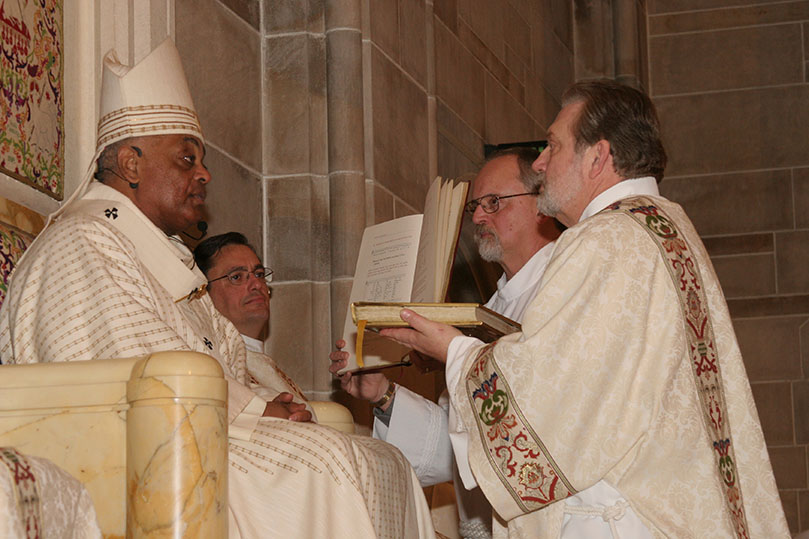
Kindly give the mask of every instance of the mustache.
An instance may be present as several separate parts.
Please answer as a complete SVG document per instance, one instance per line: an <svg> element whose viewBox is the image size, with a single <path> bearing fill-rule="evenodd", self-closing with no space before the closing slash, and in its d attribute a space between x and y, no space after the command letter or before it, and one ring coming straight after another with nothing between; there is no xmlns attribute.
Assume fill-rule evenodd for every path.
<svg viewBox="0 0 809 539"><path fill-rule="evenodd" d="M474 232L474 238L477 243L483 240L483 234L486 233L490 234L494 239L499 241L499 238L495 230L491 227L484 224L476 224Z"/></svg>
<svg viewBox="0 0 809 539"><path fill-rule="evenodd" d="M544 171L539 171L531 170L526 176L531 179L529 184L534 188L531 191L535 193L539 193L541 188L545 186L546 180L546 176Z"/></svg>

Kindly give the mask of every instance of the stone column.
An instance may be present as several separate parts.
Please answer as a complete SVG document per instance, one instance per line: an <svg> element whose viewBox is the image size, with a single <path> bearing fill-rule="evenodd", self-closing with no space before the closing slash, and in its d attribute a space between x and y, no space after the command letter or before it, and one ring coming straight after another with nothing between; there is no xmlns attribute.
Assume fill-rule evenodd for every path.
<svg viewBox="0 0 809 539"><path fill-rule="evenodd" d="M639 22L645 19L645 13L640 13L641 9L636 0L615 0L613 4L614 65L615 69L614 78L619 82L638 88L649 85L643 80L641 65L645 60L641 43ZM645 34L642 39L645 43Z"/></svg>
<svg viewBox="0 0 809 539"><path fill-rule="evenodd" d="M327 71L328 162L331 246L331 305L332 335L340 335L360 243L366 220L365 171L363 117L363 68L361 10L361 0L325 0ZM325 368L315 369L316 389L325 390L331 388L331 377Z"/></svg>
<svg viewBox="0 0 809 539"><path fill-rule="evenodd" d="M574 0L574 16L573 20L575 61L575 80L581 80L599 78L612 78L615 71L613 40L613 12L611 0Z"/></svg>

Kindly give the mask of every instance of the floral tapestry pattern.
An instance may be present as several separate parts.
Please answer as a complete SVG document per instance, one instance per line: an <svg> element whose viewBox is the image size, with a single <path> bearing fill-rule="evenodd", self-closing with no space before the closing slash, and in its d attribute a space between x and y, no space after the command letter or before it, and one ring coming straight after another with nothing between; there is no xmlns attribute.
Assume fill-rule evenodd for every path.
<svg viewBox="0 0 809 539"><path fill-rule="evenodd" d="M27 248L33 241L32 237L4 223L0 222L0 304L1 306L7 294L8 288L8 283L11 272L22 255Z"/></svg>
<svg viewBox="0 0 809 539"><path fill-rule="evenodd" d="M0 92L0 172L26 183L60 201L63 197L64 131L62 84L62 0L0 0L0 51Z"/></svg>

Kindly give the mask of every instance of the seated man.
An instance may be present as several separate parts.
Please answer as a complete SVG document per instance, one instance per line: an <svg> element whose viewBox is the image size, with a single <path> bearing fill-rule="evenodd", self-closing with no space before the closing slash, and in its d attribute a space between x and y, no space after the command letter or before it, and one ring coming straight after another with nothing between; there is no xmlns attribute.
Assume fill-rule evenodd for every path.
<svg viewBox="0 0 809 539"><path fill-rule="evenodd" d="M133 68L120 64L114 54L106 55L103 76L95 181L88 175L20 260L0 313L0 355L5 363L64 361L134 357L167 350L189 350L209 354L220 363L228 383L227 417L229 450L228 503L230 537L328 537L336 532L351 537L412 537L433 535L425 500L411 467L394 447L368 438L349 436L315 424L290 421L296 413L289 403L265 401L248 386L245 345L236 328L216 310L205 290L207 281L176 234L202 220L209 173L204 164L204 141L176 48L168 39Z"/></svg>
<svg viewBox="0 0 809 539"><path fill-rule="evenodd" d="M247 349L247 367L252 389L266 398L274 399L280 396L284 402L293 401L305 406L307 399L297 384L280 369L270 357L264 354L263 339L268 326L270 297L268 284L272 276L272 270L263 266L255 250L248 242L245 236L237 232L229 232L203 240L194 250L195 262L208 280L208 292L216 309L232 322L243 338Z"/></svg>

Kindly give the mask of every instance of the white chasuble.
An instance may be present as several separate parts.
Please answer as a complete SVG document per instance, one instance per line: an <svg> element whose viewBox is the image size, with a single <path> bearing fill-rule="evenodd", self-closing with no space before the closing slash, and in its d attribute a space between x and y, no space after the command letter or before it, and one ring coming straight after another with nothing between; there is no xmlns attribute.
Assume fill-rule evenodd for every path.
<svg viewBox="0 0 809 539"><path fill-rule="evenodd" d="M654 537L688 538L735 537L734 524L727 506L722 474L718 469L692 366L681 300L663 255L645 228L624 212L602 212L570 228L559 238L538 293L523 318L523 332L506 337L489 346L475 346L463 362L464 377L451 395L469 435L469 461L476 480L497 512L508 524L509 537L560 537L568 498L602 481L614 488ZM706 252L695 230L680 207L659 197L650 199L670 218L689 247L694 260L692 271L699 272L713 327L715 353L721 372L728 426L735 449L735 483L740 489L749 537L789 537L753 399L723 294Z"/></svg>
<svg viewBox="0 0 809 539"><path fill-rule="evenodd" d="M292 537L433 537L428 508L412 468L395 448L375 440L343 434L323 426L261 417L266 402L248 388L245 345L239 333L214 307L207 294L189 294L205 282L204 276L192 264L191 254L179 241L166 237L124 195L97 182L32 244L14 273L9 293L0 313L0 357L4 363L98 359L138 356L165 350L191 350L208 354L219 360L228 381L229 459L229 536L235 538Z"/></svg>

